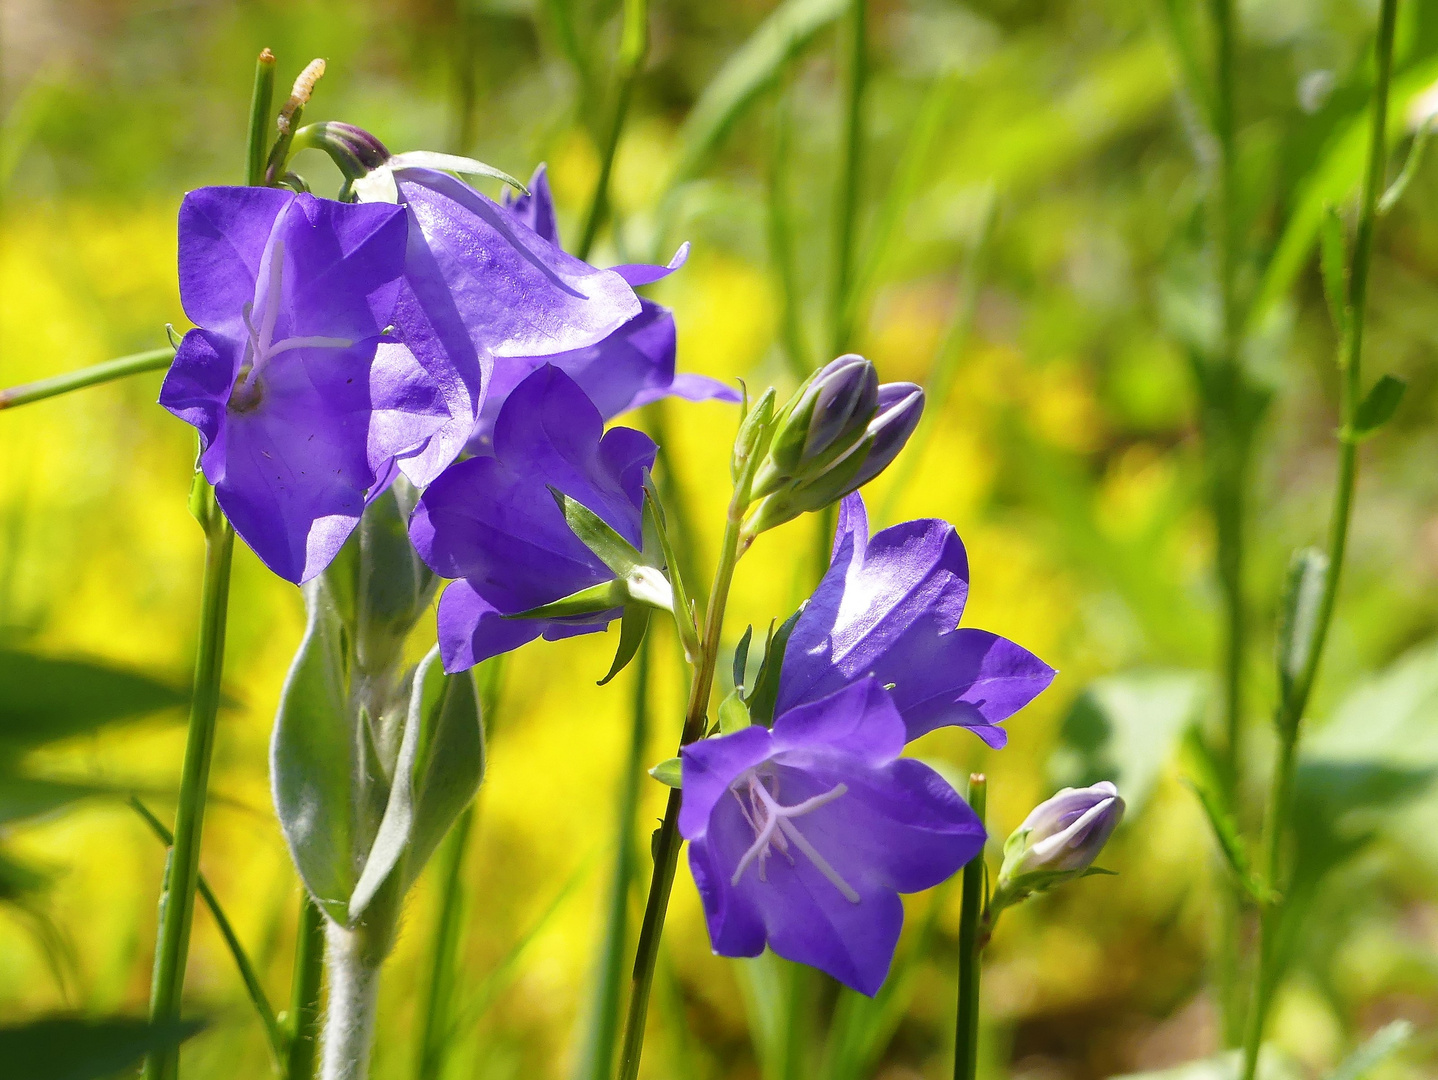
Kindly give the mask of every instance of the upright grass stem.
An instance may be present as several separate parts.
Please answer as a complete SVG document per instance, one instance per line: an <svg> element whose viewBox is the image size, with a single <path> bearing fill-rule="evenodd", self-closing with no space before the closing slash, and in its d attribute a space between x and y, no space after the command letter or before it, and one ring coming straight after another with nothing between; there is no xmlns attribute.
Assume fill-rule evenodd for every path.
<svg viewBox="0 0 1438 1080"><path fill-rule="evenodd" d="M842 152L835 197L834 242L834 262L830 300L830 356L841 355L848 346L851 333L850 304L853 278L856 223L863 156L863 98L867 72L866 47L866 0L850 0L844 42L847 51L841 137Z"/></svg>
<svg viewBox="0 0 1438 1080"><path fill-rule="evenodd" d="M165 1026L178 1021L193 914L202 828L220 692L234 536L232 527L214 504L203 478L196 477L211 508L205 522L206 552L195 675L173 843L160 903L160 922L152 988L150 1014L152 1023ZM146 1061L145 1080L172 1080L178 1074L178 1047L152 1054Z"/></svg>
<svg viewBox="0 0 1438 1080"><path fill-rule="evenodd" d="M630 740L620 784L616 825L614 862L606 900L605 929L596 971L595 1007L587 1046L580 1073L581 1080L607 1080L611 1076L618 1037L623 985L623 963L629 928L629 900L637 862L635 839L643 769L643 757L648 735L651 637L646 634L639 646L632 703Z"/></svg>
<svg viewBox="0 0 1438 1080"><path fill-rule="evenodd" d="M577 257L586 260L608 212L610 184L616 155L634 88L648 51L647 0L624 0L624 11L618 62L618 76L614 108L605 136L599 173L580 239L575 251Z"/></svg>
<svg viewBox="0 0 1438 1080"><path fill-rule="evenodd" d="M634 1080L638 1075L653 976L681 843L677 825L682 795L677 788L669 793L664 817L654 843L654 867L638 942L618 1074L619 1080ZM753 468L736 486L729 505L718 564L705 615L700 654L693 675L680 743L681 748L702 737L720 649L724 613L738 560L753 538L744 533L742 522L748 507Z"/></svg>
<svg viewBox="0 0 1438 1080"><path fill-rule="evenodd" d="M1270 891L1279 897L1264 909L1260 922L1259 958L1243 1051L1243 1080L1254 1080L1267 1019L1280 978L1276 942L1284 912L1285 860L1298 748L1305 710L1319 668L1333 614L1347 545L1357 473L1357 436L1353 427L1362 391L1361 368L1368 286L1378 202L1385 178L1387 109L1391 79L1397 0L1382 0L1375 49L1376 69L1370 137L1348 288L1348 332L1340 347L1340 434L1338 473L1328 543L1328 568L1314 626L1312 645L1298 678L1279 704L1277 723L1280 745L1266 819L1263 862Z"/></svg>
<svg viewBox="0 0 1438 1080"><path fill-rule="evenodd" d="M962 906L959 933L959 964L955 1054L953 1075L955 1080L975 1080L977 1072L978 1029L982 941L980 934L983 918L985 865L983 849L964 867L962 878ZM972 773L969 779L968 802L982 824L986 814L986 776Z"/></svg>
<svg viewBox="0 0 1438 1080"><path fill-rule="evenodd" d="M417 1041L416 1080L437 1080L443 1069L452 1004L455 959L462 928L463 900L463 859L475 821L475 807L472 803L463 813L443 843L437 860L441 892L439 911L429 957L429 972L419 1013L420 1033Z"/></svg>
<svg viewBox="0 0 1438 1080"><path fill-rule="evenodd" d="M296 937L296 952L292 976L291 999L287 1020L287 1050L284 1066L284 1080L313 1080L317 1058L321 1013L321 994L324 960L325 934L325 919L321 910L311 899L302 886L300 911Z"/></svg>
<svg viewBox="0 0 1438 1080"><path fill-rule="evenodd" d="M173 842L161 893L159 926L151 992L150 1019L153 1024L170 1026L179 1020L199 864L200 844L221 685L235 531L215 501L213 490L201 474L196 474L190 500L192 512L205 531L206 550L195 673ZM246 161L247 180L257 153L262 153L268 110L259 106L273 91L274 58L265 49L258 58L249 125ZM150 1053L145 1062L145 1080L174 1080L178 1073L178 1047Z"/></svg>

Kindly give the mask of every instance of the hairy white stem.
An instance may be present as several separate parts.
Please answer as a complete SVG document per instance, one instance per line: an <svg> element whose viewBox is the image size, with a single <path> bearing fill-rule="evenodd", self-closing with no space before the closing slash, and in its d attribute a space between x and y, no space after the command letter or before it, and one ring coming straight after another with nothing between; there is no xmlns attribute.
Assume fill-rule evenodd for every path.
<svg viewBox="0 0 1438 1080"><path fill-rule="evenodd" d="M348 930L326 919L326 964L328 976L328 1007L324 1026L321 1080L367 1080L373 1035L381 961L368 947L361 932Z"/></svg>

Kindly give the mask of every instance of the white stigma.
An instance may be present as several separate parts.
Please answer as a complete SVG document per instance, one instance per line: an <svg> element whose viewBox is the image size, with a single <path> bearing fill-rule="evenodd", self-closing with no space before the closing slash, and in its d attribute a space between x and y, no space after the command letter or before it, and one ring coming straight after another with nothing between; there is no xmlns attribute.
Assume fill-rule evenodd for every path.
<svg viewBox="0 0 1438 1080"><path fill-rule="evenodd" d="M788 851L790 841L835 888L851 903L860 903L860 896L821 855L792 821L847 794L847 786L841 782L832 789L791 806L780 805L755 771L751 770L730 789L746 820L755 833L756 839L742 857L731 879L731 885L737 886L745 871L757 860L759 881L767 881L765 862L774 847L793 865L794 860ZM739 789L742 782L745 789L742 795Z"/></svg>

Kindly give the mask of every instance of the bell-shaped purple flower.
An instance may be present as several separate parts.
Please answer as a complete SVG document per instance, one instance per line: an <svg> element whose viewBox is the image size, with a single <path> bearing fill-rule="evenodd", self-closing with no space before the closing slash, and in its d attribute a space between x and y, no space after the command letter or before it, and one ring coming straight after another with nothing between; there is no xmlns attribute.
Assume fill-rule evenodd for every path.
<svg viewBox="0 0 1438 1080"><path fill-rule="evenodd" d="M1028 896L1090 873L1102 873L1092 865L1125 814L1125 805L1114 784L1105 780L1085 788L1064 788L1034 809L1005 843L1003 864L996 883L991 905L994 914Z"/></svg>
<svg viewBox="0 0 1438 1080"><path fill-rule="evenodd" d="M906 741L905 725L887 692L876 679L862 679L829 696L780 713L771 730L757 725L686 746L682 753L683 798L679 830L690 843L690 865L704 905L714 951L725 956L756 956L768 944L779 956L823 970L855 990L873 996L887 975L904 917L900 893L922 891L948 878L981 850L986 832L972 810L938 774L918 761L899 757Z"/></svg>
<svg viewBox="0 0 1438 1080"><path fill-rule="evenodd" d="M589 615L554 618L506 618L553 602L573 593L614 580L615 574L574 535L552 496L551 487L584 505L638 549L642 543L643 477L654 461L656 445L640 431L620 427L604 432L601 415L577 384L558 368L546 365L533 372L509 395L495 422L492 456L475 457L448 467L425 491L410 522L410 536L421 557L438 575L454 579L440 598L437 633L446 671L456 672L543 635L550 640L602 630L621 613L619 608Z"/></svg>
<svg viewBox="0 0 1438 1080"><path fill-rule="evenodd" d="M938 519L911 520L870 536L863 499L855 492L842 501L830 568L798 619L788 641L779 681L776 715L801 704L816 701L868 675L888 686L911 740L943 725L967 726L992 747L1003 747L1008 737L999 724L1043 691L1057 673L1027 650L1004 637L982 630L958 627L969 591L966 551L952 526Z"/></svg>
<svg viewBox="0 0 1438 1080"><path fill-rule="evenodd" d="M738 403L739 396L735 388L702 375L676 373L676 328L671 310L641 297L639 314L600 340L565 352L524 357L512 353L495 357L493 377L469 449L481 453L492 436L493 424L506 396L532 371L545 362L555 365L576 381L607 420L666 396L675 396L694 401L713 399ZM561 243L546 168L540 164L529 183L530 194L516 197L506 190L502 203L514 219L556 247ZM616 266L611 269L633 288L657 282L682 266L689 255L686 242L667 265L631 264Z"/></svg>
<svg viewBox="0 0 1438 1080"><path fill-rule="evenodd" d="M443 394L404 342L391 333L405 260L407 231L404 213L394 206L345 204L269 188L209 187L188 194L179 214L179 272L182 304L197 328L186 334L162 387L159 404L198 429L202 446L200 465L237 532L275 573L293 582L306 581L327 566L356 525L367 501L379 494L392 476L395 459L425 445L450 419Z"/></svg>

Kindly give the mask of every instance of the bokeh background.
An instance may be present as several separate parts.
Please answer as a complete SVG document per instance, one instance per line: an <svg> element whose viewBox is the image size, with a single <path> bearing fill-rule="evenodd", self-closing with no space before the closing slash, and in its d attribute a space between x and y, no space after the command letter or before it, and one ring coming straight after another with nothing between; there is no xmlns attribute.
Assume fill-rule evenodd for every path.
<svg viewBox="0 0 1438 1080"><path fill-rule="evenodd" d="M934 515L953 521L970 550L973 595L964 622L1012 636L1062 670L1052 689L1009 723L1010 747L992 753L961 731L936 732L913 749L959 778L976 767L989 774L992 832L1000 839L1062 781L1117 775L1131 812L1103 862L1120 876L1081 881L1005 917L987 957L984 1075L1074 1080L1175 1066L1221 1048L1214 953L1224 906L1221 866L1184 773L1183 731L1212 723L1219 616L1191 354L1215 319L1204 211L1211 175L1182 78L1184 54L1206 48L1202 6L1185 0L873 0L849 338L890 379L952 378L906 461L866 491L877 523ZM175 0L7 0L1 11L0 384L10 385L164 344L164 324L185 327L175 283L175 212L187 188L241 181L249 79L262 45L279 55L281 87L314 55L330 66L305 117L357 122L394 148L466 152L522 176L547 161L566 238L575 238L594 184L620 26L614 0ZM1294 1076L1320 1076L1381 1024L1403 1016L1418 1035L1373 1076L1438 1077L1438 806L1423 784L1438 756L1438 168L1427 164L1377 235L1368 370L1399 373L1410 387L1394 422L1365 447L1350 567L1314 708L1309 754L1341 777L1303 814L1314 889L1272 1034ZM652 258L692 240L689 265L652 291L677 311L681 369L788 389L829 352L844 65L839 2L652 0L651 47L616 160L615 227L602 233L596 263ZM445 1076L539 1080L571 1073L587 1018L633 674L597 690L614 642L594 637L527 647L508 666L468 853L459 1021ZM1240 5L1238 121L1247 285L1271 298L1244 362L1273 396L1254 459L1246 768L1252 829L1268 767L1275 612L1290 551L1323 538L1335 462L1335 344L1311 250L1316 206L1351 195L1377 6L1365 0L1248 0ZM203 542L184 505L194 453L191 431L155 406L156 374L0 414L0 630L5 648L121 663L184 687L192 659ZM112 790L0 828L0 1017L144 1011L164 850L119 796L136 789L168 820L184 742L180 710L29 750L19 770ZM269 805L266 747L280 684L304 624L301 595L237 552L221 719L201 863L276 1003L287 1000L299 887ZM776 1076L774 971L711 956L693 883L681 869L665 941L644 1076L684 1078ZM945 1076L951 1049L958 892L909 898L910 931L928 925L887 1034L853 1074L892 1079ZM265 1043L212 919L197 910L187 1007L216 1021L185 1048L186 1077L267 1076ZM643 422L659 425L700 566L712 565L736 414L722 404L677 404ZM374 1076L413 1077L416 1012L436 907L432 869L413 894L384 984ZM741 566L729 634L788 614L816 581L816 524L807 518L764 538ZM1420 91L1438 77L1438 9L1410 0L1401 9L1393 126L1401 139ZM671 755L684 696L675 643L658 637L651 762ZM821 1048L853 1003L817 985L813 1041ZM318 155L299 164L319 192L333 193L338 174ZM818 1049L802 1075L846 1075ZM644 821L659 816L664 790L646 781Z"/></svg>

